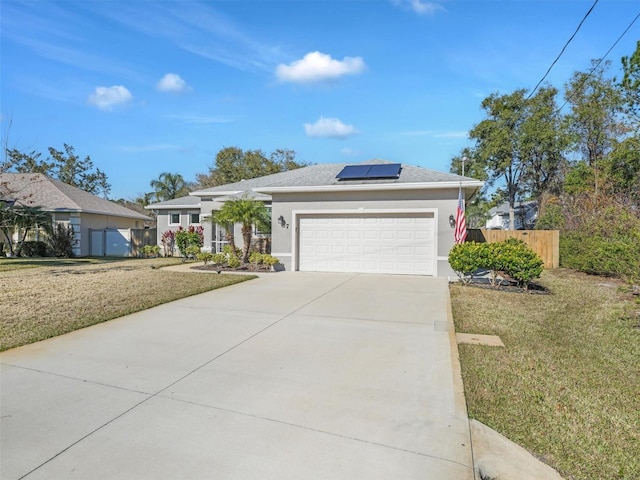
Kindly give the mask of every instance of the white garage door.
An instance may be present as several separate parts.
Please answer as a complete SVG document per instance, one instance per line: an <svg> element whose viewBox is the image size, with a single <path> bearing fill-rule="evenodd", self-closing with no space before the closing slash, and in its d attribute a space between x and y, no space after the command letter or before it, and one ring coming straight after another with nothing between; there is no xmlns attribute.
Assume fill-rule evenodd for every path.
<svg viewBox="0 0 640 480"><path fill-rule="evenodd" d="M304 216L299 219L299 270L304 271L382 273L392 273L430 275L434 275L434 262L435 224L433 214L382 215L382 214L362 216L339 215L323 216Z"/></svg>

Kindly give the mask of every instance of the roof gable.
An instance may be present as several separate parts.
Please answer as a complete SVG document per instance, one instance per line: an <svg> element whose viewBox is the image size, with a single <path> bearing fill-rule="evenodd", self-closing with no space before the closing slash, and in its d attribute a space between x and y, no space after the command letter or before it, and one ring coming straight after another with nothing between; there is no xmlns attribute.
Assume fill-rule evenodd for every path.
<svg viewBox="0 0 640 480"><path fill-rule="evenodd" d="M5 173L0 175L0 183L6 182L16 203L21 205L40 206L43 210L51 212L82 212L145 220L149 220L149 217L75 187L51 178L43 174L15 173Z"/></svg>

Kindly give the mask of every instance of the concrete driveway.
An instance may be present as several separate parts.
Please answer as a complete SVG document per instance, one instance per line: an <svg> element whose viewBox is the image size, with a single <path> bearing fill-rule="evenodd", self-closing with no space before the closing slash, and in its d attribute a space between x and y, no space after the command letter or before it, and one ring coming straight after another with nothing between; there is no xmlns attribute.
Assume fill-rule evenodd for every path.
<svg viewBox="0 0 640 480"><path fill-rule="evenodd" d="M49 340L0 353L1 371L0 476L3 480L22 479L413 479L464 480L473 478L469 428L452 338L447 280L422 277L348 274L281 273L174 302Z"/></svg>

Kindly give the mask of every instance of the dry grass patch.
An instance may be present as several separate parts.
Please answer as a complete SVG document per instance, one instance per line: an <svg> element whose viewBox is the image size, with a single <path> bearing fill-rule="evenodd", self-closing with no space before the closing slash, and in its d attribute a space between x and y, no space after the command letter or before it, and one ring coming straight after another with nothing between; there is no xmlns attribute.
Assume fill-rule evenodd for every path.
<svg viewBox="0 0 640 480"><path fill-rule="evenodd" d="M254 278L246 275L224 275L172 272L158 267L177 262L171 259L136 259L104 262L94 261L88 264L75 266L61 265L24 269L19 266L9 271L0 271L0 350L4 350L55 336L171 301Z"/></svg>
<svg viewBox="0 0 640 480"><path fill-rule="evenodd" d="M505 348L459 345L466 397L470 416L490 426L552 465L567 479L640 479L640 329L634 311L640 308L614 281L561 270L544 272L541 283L551 290L551 296L507 293L456 285L451 287L453 313L457 332L497 335L504 341Z"/></svg>

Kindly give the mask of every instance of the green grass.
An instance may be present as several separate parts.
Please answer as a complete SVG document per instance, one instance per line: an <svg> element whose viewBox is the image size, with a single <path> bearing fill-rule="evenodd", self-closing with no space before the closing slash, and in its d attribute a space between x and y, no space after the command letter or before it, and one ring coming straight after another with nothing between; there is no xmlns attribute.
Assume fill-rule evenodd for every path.
<svg viewBox="0 0 640 480"><path fill-rule="evenodd" d="M22 259L0 264L13 267L0 272L0 351L49 338L168 302L254 278L253 276L243 275L166 271L159 267L180 263L180 259L170 258L150 259L74 259L69 263L63 260L27 263Z"/></svg>
<svg viewBox="0 0 640 480"><path fill-rule="evenodd" d="M612 479L640 479L640 306L615 281L561 270L544 272L541 283L550 289L552 295L537 295L510 293L453 285L451 289L453 314L457 332L499 335L505 344L505 348L464 345L459 346L469 416L490 426L556 468L565 478L575 480Z"/></svg>
<svg viewBox="0 0 640 480"><path fill-rule="evenodd" d="M118 257L93 257L71 258L38 257L30 258L27 257L13 258L0 257L0 272L5 272L29 268L48 267L68 267L88 265L98 265L109 264L115 262L125 262L130 261L133 259ZM182 261L176 257L162 258L154 259L159 266L171 265L178 264Z"/></svg>

